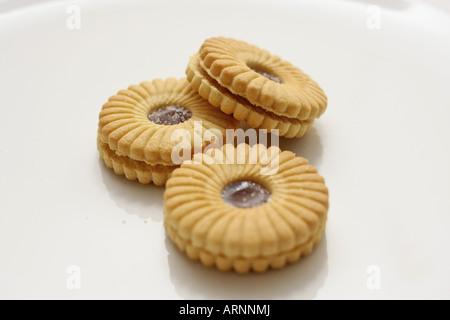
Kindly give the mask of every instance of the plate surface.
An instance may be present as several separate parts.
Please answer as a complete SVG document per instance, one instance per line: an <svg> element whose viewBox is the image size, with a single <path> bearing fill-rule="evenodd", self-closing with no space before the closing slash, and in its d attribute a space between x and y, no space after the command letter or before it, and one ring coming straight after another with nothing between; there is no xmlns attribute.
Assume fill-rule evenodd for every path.
<svg viewBox="0 0 450 320"><path fill-rule="evenodd" d="M0 182L0 299L385 299L450 298L450 165L450 9L443 1L312 1L198 1L60 1L17 7L4 5L0 15L0 79L2 122L0 129L0 160L2 171ZM281 146L307 158L325 178L330 191L330 209L325 239L310 256L281 270L243 276L209 269L187 259L167 238L162 224L163 188L131 182L107 169L99 159L95 144L98 114L103 103L117 91L144 80L183 76L190 55L197 51L203 40L211 36L228 36L247 41L273 52L307 72L322 86L329 98L328 109L309 134L301 139L281 140Z"/></svg>

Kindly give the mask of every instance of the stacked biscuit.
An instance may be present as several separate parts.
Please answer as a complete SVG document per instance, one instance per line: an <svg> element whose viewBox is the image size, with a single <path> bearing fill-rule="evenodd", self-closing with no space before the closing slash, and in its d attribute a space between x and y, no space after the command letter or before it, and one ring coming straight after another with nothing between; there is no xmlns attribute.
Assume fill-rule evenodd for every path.
<svg viewBox="0 0 450 320"><path fill-rule="evenodd" d="M328 192L323 179L306 160L290 152L258 145L251 147L245 144L237 146L223 145L226 130L238 128L240 122L246 122L251 128L273 130L279 135L290 138L303 136L309 131L315 119L321 116L326 109L327 99L322 89L307 75L291 64L251 44L228 38L210 38L203 43L199 51L190 58L186 72L187 78L146 81L120 91L105 103L100 113L97 142L99 152L107 167L113 168L116 173L145 184L165 185L164 225L171 240L192 259L199 260L205 265L243 273L251 270L261 272L271 268L280 268L308 253L319 242L324 231L328 206ZM272 167L268 168L267 164L277 163L276 170Z"/></svg>
<svg viewBox="0 0 450 320"><path fill-rule="evenodd" d="M177 129L184 134L182 141L188 144L188 148L182 150L189 150L189 160L194 152L194 140L198 134L204 133L208 129L216 129L224 134L226 128L237 128L237 121L213 108L193 90L186 79L176 79L170 78L166 80L157 79L150 82L146 81L138 85L133 85L111 97L108 102L104 104L100 114L98 133L98 147L101 157L107 166L114 169L115 173L126 176L130 180L137 180L144 184L152 182L157 185L164 185L174 169L180 165L174 159L173 150L179 143L172 138ZM195 132L195 122L201 123L203 131ZM206 146L207 140L202 135L198 140L202 141L202 148Z"/></svg>
<svg viewBox="0 0 450 320"><path fill-rule="evenodd" d="M223 38L213 38L205 41L198 52L191 57L186 73L191 85L200 95L214 106L219 107L224 113L232 114L235 119L246 122L250 127L270 130L275 129L279 130L279 135L287 137L301 137L309 131L315 119L321 116L326 109L327 98L322 89L306 74L296 67L274 55L253 45L238 40Z"/></svg>
<svg viewBox="0 0 450 320"><path fill-rule="evenodd" d="M164 224L170 239L193 260L200 260L205 266L214 266L223 271L233 270L239 273L246 273L250 271L263 272L270 268L278 269L298 260L311 252L314 246L321 240L327 218L328 198L328 191L323 179L314 167L308 164L307 159L295 156L291 151L282 151L272 146L267 151L263 145L255 145L251 147L245 144L240 144L236 148L230 145L215 150L206 160L199 162L184 162L167 183L164 199ZM231 156L235 158L230 164L224 164L222 159Z"/></svg>

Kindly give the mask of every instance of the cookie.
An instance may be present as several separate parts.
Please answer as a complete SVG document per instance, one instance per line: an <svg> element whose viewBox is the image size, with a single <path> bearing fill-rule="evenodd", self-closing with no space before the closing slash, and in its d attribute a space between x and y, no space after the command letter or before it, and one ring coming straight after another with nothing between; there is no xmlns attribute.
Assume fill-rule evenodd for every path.
<svg viewBox="0 0 450 320"><path fill-rule="evenodd" d="M242 97L235 95L225 88L218 85L217 81L212 78L204 71L200 65L200 59L198 54L194 54L190 59L186 72L187 78L195 90L212 105L219 108L223 112L227 114L232 114L234 118L240 121L245 121L251 127L256 129L279 130L279 135L289 137L299 137L304 135L309 131L313 124L314 120L306 120L292 119L284 116L280 116L252 104Z"/></svg>
<svg viewBox="0 0 450 320"><path fill-rule="evenodd" d="M145 81L138 85L133 85L111 97L103 106L99 116L98 134L100 142L108 145L99 147L100 154L103 149L103 159L115 159L117 163L123 156L138 163L140 170L149 170L149 174L154 175L154 169L164 172L163 176L169 176L165 174L174 168L164 168L160 166L172 167L179 164L173 161L175 150L178 157L190 159L195 152L201 152L214 138L221 139L225 136L225 130L237 128L238 121L214 108L193 90L186 79L178 79L170 78L166 80L156 79L151 82ZM114 157L106 156L111 152L115 153ZM148 181L149 177L137 180L142 181ZM158 180L161 185L163 179ZM210 137L212 132L215 137Z"/></svg>
<svg viewBox="0 0 450 320"><path fill-rule="evenodd" d="M328 190L323 179L317 172L316 168L308 164L307 160L289 151L281 151L276 147L266 148L261 144L250 147L246 144L240 144L236 148L227 144L221 149L213 149L202 155L198 154L194 157L194 161L187 161L173 171L171 178L167 181L164 196L164 223L168 236L190 259L199 260L206 266L215 266L221 271L233 270L239 273L245 273L250 271L263 272L270 268L278 269L298 260L304 255L309 254L320 240L324 231L327 218L328 202Z"/></svg>
<svg viewBox="0 0 450 320"><path fill-rule="evenodd" d="M246 121L252 128L273 129L279 129L280 136L293 137L299 137L307 133L314 120L322 115L327 105L327 97L318 84L298 68L267 51L242 41L228 38L217 37L208 39L202 45L198 53L192 56L186 70L187 77L193 87L204 98L227 114L232 114L237 120Z"/></svg>

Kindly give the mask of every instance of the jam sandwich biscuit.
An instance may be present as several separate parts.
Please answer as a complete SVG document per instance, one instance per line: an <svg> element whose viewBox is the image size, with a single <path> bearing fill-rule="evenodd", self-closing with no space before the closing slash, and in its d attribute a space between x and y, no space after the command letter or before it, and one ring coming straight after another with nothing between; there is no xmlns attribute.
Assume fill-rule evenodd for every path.
<svg viewBox="0 0 450 320"><path fill-rule="evenodd" d="M195 90L204 98L227 114L232 114L238 121L246 121L250 127L265 129L279 129L279 136L292 137L300 137L307 133L311 127L314 120L322 115L327 105L327 98L322 89L306 74L291 64L270 53L255 46L235 39L218 37L208 39L204 42L199 51L191 57L186 72L187 78Z"/></svg>
<svg viewBox="0 0 450 320"><path fill-rule="evenodd" d="M173 172L171 177L167 182L164 197L164 225L171 240L192 260L200 260L205 266L215 266L221 271L233 270L239 273L245 273L250 271L263 272L270 268L277 269L296 261L302 256L311 252L314 246L320 241L325 228L328 206L328 190L323 179L306 160L289 151L280 151L278 147L271 147L267 150L262 144L250 147L246 144L239 144L236 148L227 144L221 149L208 150L209 155L203 155L202 161L195 161L185 162Z"/></svg>
<svg viewBox="0 0 450 320"><path fill-rule="evenodd" d="M152 182L157 185L164 185L171 173L178 165L172 159L172 152L179 143L178 135L174 135L175 131L180 129L190 147L182 150L190 150L189 160L194 152L194 139L199 138L202 149L211 141L211 137L202 136L207 132L220 132L224 137L226 128L237 128L238 122L229 116L212 107L193 90L186 79L178 79L170 78L166 80L157 79L153 81L130 86L127 90L122 90L110 98L103 106L99 116L98 139L98 148L100 156L108 167L113 168L117 174L124 174L129 180L137 180L144 184ZM196 122L200 127L194 133Z"/></svg>

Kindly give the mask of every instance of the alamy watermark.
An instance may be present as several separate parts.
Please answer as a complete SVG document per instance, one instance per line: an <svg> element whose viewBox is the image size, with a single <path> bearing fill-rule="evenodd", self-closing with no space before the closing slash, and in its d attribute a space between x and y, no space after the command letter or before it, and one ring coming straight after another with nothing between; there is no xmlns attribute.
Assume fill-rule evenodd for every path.
<svg viewBox="0 0 450 320"><path fill-rule="evenodd" d="M194 163L217 164L242 164L246 163L251 164L262 163L261 174L266 175L272 175L278 173L279 159L279 130L253 129L225 129L225 138L219 129L209 129L205 130L202 121L194 121L194 129L192 135L190 130L184 129L175 129L171 137L172 142L177 143L172 150L171 157L172 162L177 165L187 161ZM267 147L270 141L271 147Z"/></svg>
<svg viewBox="0 0 450 320"><path fill-rule="evenodd" d="M66 9L66 13L69 15L66 20L66 25L67 29L72 30L77 30L81 29L81 10L79 6L75 5L69 5Z"/></svg>
<svg viewBox="0 0 450 320"><path fill-rule="evenodd" d="M366 25L369 30L377 30L381 29L381 9L379 6L375 5L370 5L367 9L368 19L367 17Z"/></svg>
<svg viewBox="0 0 450 320"><path fill-rule="evenodd" d="M67 267L66 272L69 275L66 281L66 285L69 290L80 290L81 288L81 268L77 265L71 265Z"/></svg>
<svg viewBox="0 0 450 320"><path fill-rule="evenodd" d="M376 265L371 265L369 266L368 266L366 271L369 276L368 277L366 283L367 288L370 290L380 290L381 288L381 270L380 266Z"/></svg>

